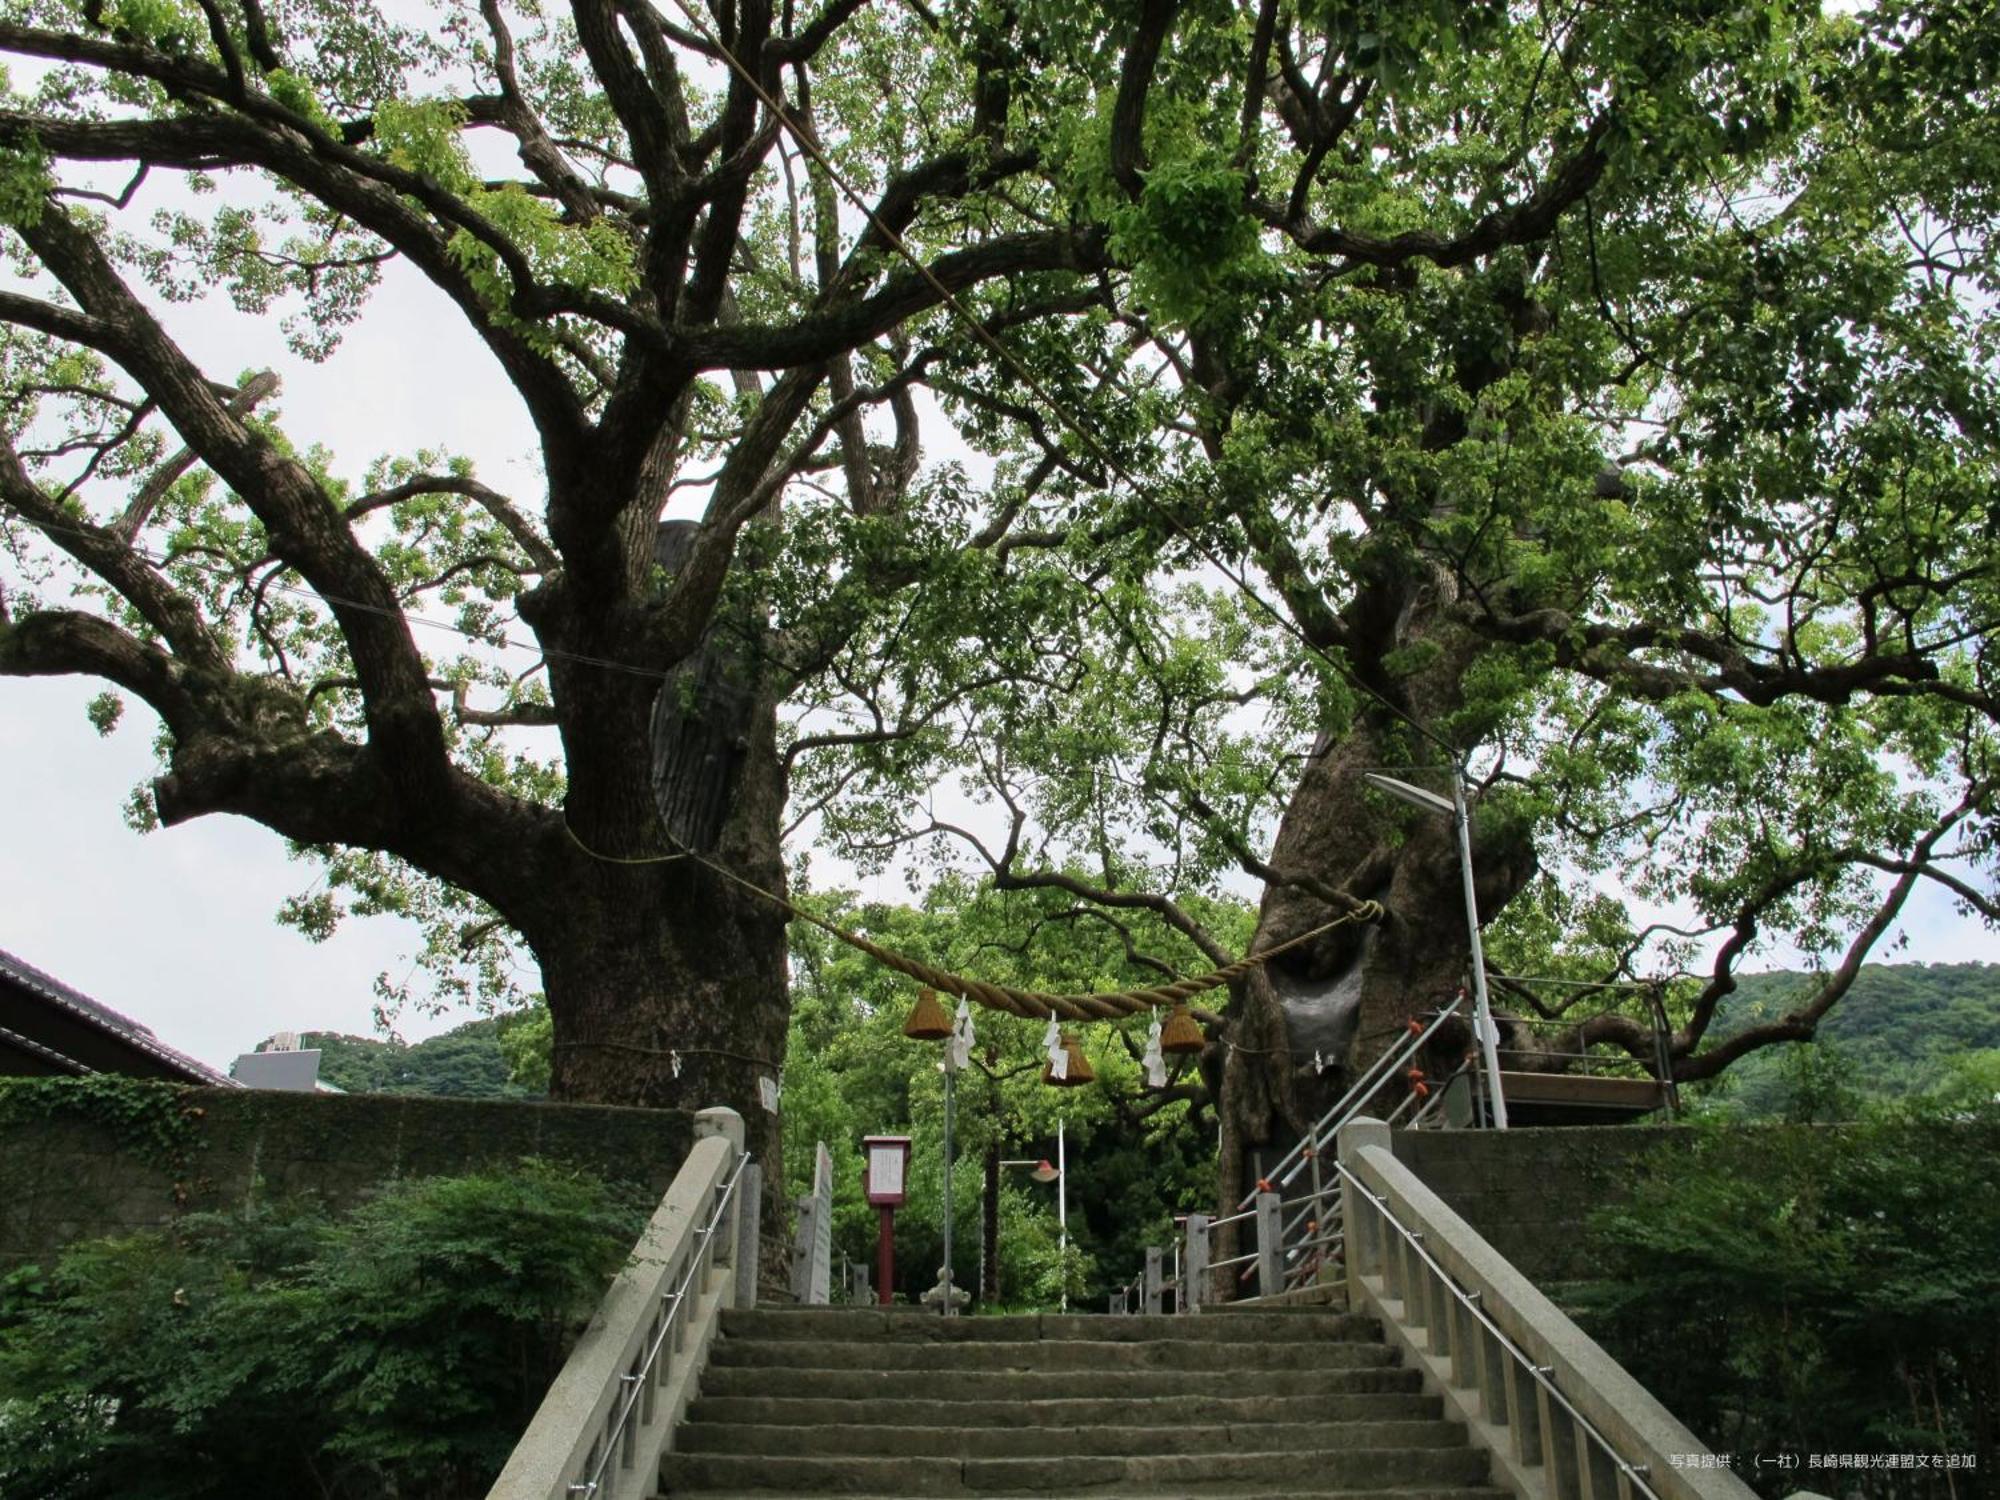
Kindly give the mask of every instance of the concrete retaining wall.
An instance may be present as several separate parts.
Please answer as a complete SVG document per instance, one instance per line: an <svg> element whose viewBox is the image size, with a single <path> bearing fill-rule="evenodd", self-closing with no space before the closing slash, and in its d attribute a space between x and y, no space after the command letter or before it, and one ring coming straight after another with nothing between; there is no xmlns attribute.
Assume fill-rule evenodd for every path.
<svg viewBox="0 0 2000 1500"><path fill-rule="evenodd" d="M180 1212L230 1207L262 1194L314 1193L335 1208L350 1205L390 1178L467 1172L539 1156L663 1193L692 1143L692 1117L676 1112L530 1102L379 1095L317 1095L221 1089L176 1090L182 1122L171 1141L123 1127L103 1110L81 1116L62 1110L0 1116L0 1266L45 1257L71 1239L156 1227Z"/></svg>
<svg viewBox="0 0 2000 1500"><path fill-rule="evenodd" d="M1688 1150L1697 1133L1683 1128L1644 1125L1627 1127L1521 1128L1504 1131L1405 1131L1394 1134L1393 1153L1524 1274L1537 1283L1590 1279L1598 1271L1586 1245L1586 1221L1592 1209L1621 1200L1639 1174Z"/></svg>

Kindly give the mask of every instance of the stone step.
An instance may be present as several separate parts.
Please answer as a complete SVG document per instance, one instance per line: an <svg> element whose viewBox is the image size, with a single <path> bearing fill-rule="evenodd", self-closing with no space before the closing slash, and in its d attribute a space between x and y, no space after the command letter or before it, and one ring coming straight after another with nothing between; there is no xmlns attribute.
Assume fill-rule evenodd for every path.
<svg viewBox="0 0 2000 1500"><path fill-rule="evenodd" d="M883 1372L862 1367L828 1368L715 1364L702 1375L703 1394L719 1396L807 1397L891 1402L920 1399L956 1402L1002 1402L1091 1397L1208 1396L1215 1395L1277 1397L1416 1390L1421 1383L1418 1371L1389 1364L1390 1352L1380 1346L1356 1346L1376 1356L1372 1366L1299 1370L1209 1371L1146 1370L1116 1371L1063 1370L1040 1372L942 1370Z"/></svg>
<svg viewBox="0 0 2000 1500"><path fill-rule="evenodd" d="M1238 1372L1243 1374L1368 1367L1390 1362L1391 1352L1381 1343L1352 1341L1291 1341L1247 1344L1181 1339L1117 1342L1088 1339L996 1341L927 1342L768 1340L725 1337L712 1347L710 1368L773 1368L860 1369L885 1372L1091 1371L1109 1374L1129 1371Z"/></svg>
<svg viewBox="0 0 2000 1500"><path fill-rule="evenodd" d="M914 1496L964 1496L1011 1490L1063 1493L1144 1493L1179 1487L1209 1489L1212 1484L1253 1487L1267 1495L1296 1495L1314 1487L1321 1490L1478 1486L1488 1479L1487 1455L1465 1447L1286 1453L1228 1452L1219 1454L988 1459L881 1457L744 1456L674 1452L662 1464L662 1485L668 1495L719 1490L761 1490L820 1496L866 1493Z"/></svg>
<svg viewBox="0 0 2000 1500"><path fill-rule="evenodd" d="M1284 1500L1402 1500L1514 1500L1509 1491L1491 1487L1452 1487L1420 1486L1385 1489L1324 1488L1314 1484L1287 1485L1283 1493ZM1269 1486L1254 1484L1204 1484L1198 1491L1182 1489L1131 1489L1119 1485L1105 1491L1093 1489L1090 1494L1106 1493L1135 1500L1274 1500ZM1068 1496L1045 1489L1004 1491L978 1490L979 1500L1069 1500ZM704 1500L769 1500L786 1491L758 1490L704 1491ZM907 1500L906 1494L877 1492L843 1495L840 1500Z"/></svg>
<svg viewBox="0 0 2000 1500"><path fill-rule="evenodd" d="M1278 1397L1202 1396L1197 1415L1188 1399L1179 1396L1136 1399L1120 1396L1017 1400L1001 1403L919 1399L897 1401L892 1412L896 1421L914 1426L974 1429L1071 1428L1098 1424L1153 1428L1190 1422L1301 1424L1437 1420L1443 1408L1440 1396L1423 1394L1411 1380L1405 1388L1376 1392ZM688 1413L689 1423L737 1423L799 1427L818 1425L861 1426L882 1420L885 1406L873 1396L856 1399L716 1394L707 1380Z"/></svg>
<svg viewBox="0 0 2000 1500"><path fill-rule="evenodd" d="M1265 1314L1311 1312L1324 1313L1328 1310L1344 1311L1349 1305L1345 1286L1338 1283L1312 1283L1267 1297L1256 1297L1204 1307L1202 1314L1227 1314L1236 1317Z"/></svg>
<svg viewBox="0 0 2000 1500"><path fill-rule="evenodd" d="M965 1459L1164 1455L1168 1454L1325 1452L1345 1449L1438 1448L1465 1442L1463 1424L1440 1420L1331 1423L1255 1422L1209 1426L1205 1409L1187 1413L1198 1425L1176 1424L958 1428L911 1425L793 1426L695 1420L680 1427L674 1449L684 1453L783 1454L802 1456L939 1457Z"/></svg>
<svg viewBox="0 0 2000 1500"><path fill-rule="evenodd" d="M913 1310L815 1307L732 1309L723 1313L722 1329L725 1336L778 1340L822 1341L859 1339L953 1343L1088 1339L1122 1344L1167 1339L1244 1343L1378 1338L1380 1325L1374 1319L1325 1306L1287 1307L1263 1317L1241 1310L1222 1320L1208 1316L1035 1314L946 1318Z"/></svg>

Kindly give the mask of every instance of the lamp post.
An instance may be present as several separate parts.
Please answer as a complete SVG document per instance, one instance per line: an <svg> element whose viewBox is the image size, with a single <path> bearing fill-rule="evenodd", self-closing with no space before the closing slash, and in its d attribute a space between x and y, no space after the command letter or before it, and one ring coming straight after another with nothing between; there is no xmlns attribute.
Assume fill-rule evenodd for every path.
<svg viewBox="0 0 2000 1500"><path fill-rule="evenodd" d="M953 1175L956 1072L969 1062L973 1036L969 1006L961 999L957 1021L948 1020L933 989L924 986L902 1031L913 1040L943 1040L947 1043L940 1066L944 1079L943 1159L944 1175L942 1214L943 1265L940 1278L943 1313L948 1316L954 1312L952 1260L954 1220Z"/></svg>
<svg viewBox="0 0 2000 1500"><path fill-rule="evenodd" d="M1502 1093L1497 1052L1497 1029L1493 1022L1487 988L1471 858L1469 815L1464 789L1463 767L1455 761L1451 767L1452 795L1450 801L1419 787L1376 772L1363 773L1365 781L1381 790L1423 810L1452 817L1456 831L1470 950L1470 965L1475 1004L1475 1028L1479 1039L1494 1128L1508 1129L1506 1106Z"/></svg>
<svg viewBox="0 0 2000 1500"><path fill-rule="evenodd" d="M943 1148L944 1170L942 1217L942 1314L947 1317L954 1314L953 1289L953 1247L955 1208L953 1189L955 1101L955 1077L959 1067L959 1048L948 1043L940 1067L944 1076Z"/></svg>
<svg viewBox="0 0 2000 1500"><path fill-rule="evenodd" d="M1066 1205L1066 1145L1063 1120L1059 1116L1056 1174L1058 1194L1059 1246L1059 1311L1067 1314L1067 1228Z"/></svg>
<svg viewBox="0 0 2000 1500"><path fill-rule="evenodd" d="M1066 1144L1063 1119L1058 1119L1057 1159L1054 1165L1047 1159L1007 1159L998 1163L1002 1167L1030 1167L1029 1177L1041 1184L1054 1182L1058 1185L1059 1265L1060 1310L1067 1312Z"/></svg>

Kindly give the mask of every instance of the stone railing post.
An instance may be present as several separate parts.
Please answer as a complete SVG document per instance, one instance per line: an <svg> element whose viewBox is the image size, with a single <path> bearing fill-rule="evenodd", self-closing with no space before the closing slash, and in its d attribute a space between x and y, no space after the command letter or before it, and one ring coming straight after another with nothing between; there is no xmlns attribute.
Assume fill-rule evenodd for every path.
<svg viewBox="0 0 2000 1500"><path fill-rule="evenodd" d="M1196 1313L1207 1299L1210 1255L1209 1215L1190 1213L1187 1219L1177 1311Z"/></svg>
<svg viewBox="0 0 2000 1500"><path fill-rule="evenodd" d="M731 1148L731 1171L745 1153L747 1137L745 1124L740 1114L731 1108L718 1106L699 1110L695 1115L694 1136L696 1140L719 1137L728 1141ZM706 1248L716 1264L734 1265L735 1224L733 1216L726 1215L716 1226L715 1242Z"/></svg>
<svg viewBox="0 0 2000 1500"><path fill-rule="evenodd" d="M1348 1301L1351 1308L1363 1307L1361 1277L1376 1270L1382 1247L1372 1202L1362 1200L1361 1192L1351 1178L1343 1177L1341 1194ZM1391 1150L1391 1132L1386 1123L1371 1117L1356 1117L1341 1128L1337 1140L1338 1161L1351 1168L1365 1146Z"/></svg>
<svg viewBox="0 0 2000 1500"><path fill-rule="evenodd" d="M761 1217L762 1165L754 1161L746 1165L737 1190L736 1216L735 1307L755 1308L757 1300L757 1287L761 1254Z"/></svg>
<svg viewBox="0 0 2000 1500"><path fill-rule="evenodd" d="M1282 1200L1277 1192L1261 1191L1256 1196L1255 1209L1257 1236L1259 1296L1277 1296L1284 1291L1284 1276L1282 1214Z"/></svg>

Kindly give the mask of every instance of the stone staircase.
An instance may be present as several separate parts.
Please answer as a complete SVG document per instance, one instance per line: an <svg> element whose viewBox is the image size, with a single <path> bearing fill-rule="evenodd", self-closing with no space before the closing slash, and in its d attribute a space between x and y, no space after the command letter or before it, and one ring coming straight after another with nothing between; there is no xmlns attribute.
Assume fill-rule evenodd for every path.
<svg viewBox="0 0 2000 1500"><path fill-rule="evenodd" d="M798 1308L727 1312L696 1399L662 1463L665 1496L960 1496L1343 1497L1347 1500L1505 1500L1488 1482L1487 1460L1383 1342L1374 1321L1319 1304L1276 1311L1193 1317L1027 1316L955 1318L891 1310Z"/></svg>

